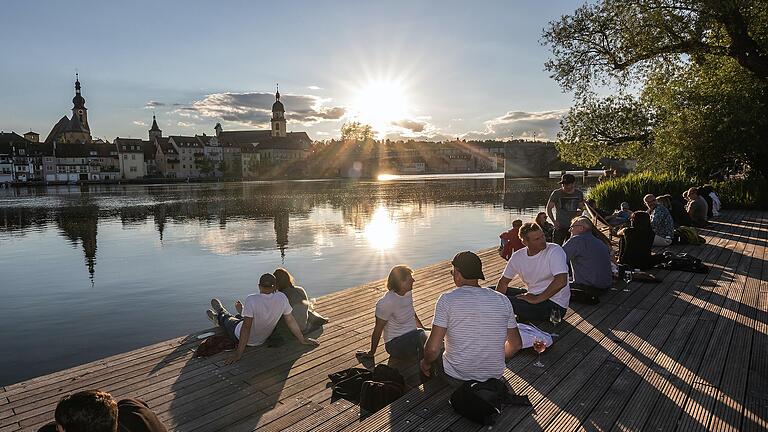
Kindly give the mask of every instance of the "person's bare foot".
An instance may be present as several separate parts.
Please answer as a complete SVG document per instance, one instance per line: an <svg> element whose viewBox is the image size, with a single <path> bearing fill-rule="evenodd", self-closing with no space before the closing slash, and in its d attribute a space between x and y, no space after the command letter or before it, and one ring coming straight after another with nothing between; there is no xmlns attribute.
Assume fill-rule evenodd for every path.
<svg viewBox="0 0 768 432"><path fill-rule="evenodd" d="M238 314L242 314L243 309L243 305L241 301L239 300L238 299L235 303L235 308Z"/></svg>

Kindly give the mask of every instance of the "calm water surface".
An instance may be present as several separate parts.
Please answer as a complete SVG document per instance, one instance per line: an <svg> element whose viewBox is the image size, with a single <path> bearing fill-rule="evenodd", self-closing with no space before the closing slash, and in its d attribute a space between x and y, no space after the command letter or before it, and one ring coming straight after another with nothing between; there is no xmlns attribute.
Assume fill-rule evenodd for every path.
<svg viewBox="0 0 768 432"><path fill-rule="evenodd" d="M232 301L255 291L258 275L284 265L313 298L384 277L393 265L404 263L416 268L451 258L458 250L477 250L497 244L498 234L523 214L526 218L540 209L556 183L546 180L505 181L491 176L439 176L378 182L327 181L257 182L198 185L55 187L36 189L0 190L0 342L0 385L9 384L206 328L211 324L203 314L211 297L220 297L230 309Z"/></svg>

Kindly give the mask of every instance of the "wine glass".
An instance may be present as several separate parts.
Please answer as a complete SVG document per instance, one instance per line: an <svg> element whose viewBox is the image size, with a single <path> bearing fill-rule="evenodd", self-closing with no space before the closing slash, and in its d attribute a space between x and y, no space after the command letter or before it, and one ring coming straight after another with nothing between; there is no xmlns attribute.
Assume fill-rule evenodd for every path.
<svg viewBox="0 0 768 432"><path fill-rule="evenodd" d="M625 283L626 287L622 290L625 292L631 292L628 288L633 279L633 271L629 270L625 270L623 279Z"/></svg>
<svg viewBox="0 0 768 432"><path fill-rule="evenodd" d="M556 326L560 323L562 319L561 312L559 308L553 307L551 310L550 317L549 319L553 326L552 327L553 332L551 334L552 337L557 337L560 335L556 333L554 333Z"/></svg>
<svg viewBox="0 0 768 432"><path fill-rule="evenodd" d="M532 365L539 368L546 366L540 361L541 353L545 351L546 347L546 342L542 339L537 337L534 339L533 346L534 350L538 353L537 361Z"/></svg>

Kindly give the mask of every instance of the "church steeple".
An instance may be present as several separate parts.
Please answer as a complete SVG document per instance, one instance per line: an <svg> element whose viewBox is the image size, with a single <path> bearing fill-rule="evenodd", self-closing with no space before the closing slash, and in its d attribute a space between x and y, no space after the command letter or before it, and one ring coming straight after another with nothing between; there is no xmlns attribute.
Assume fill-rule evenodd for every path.
<svg viewBox="0 0 768 432"><path fill-rule="evenodd" d="M149 132L149 140L153 142L155 138L159 138L162 136L162 132L158 125L156 119L156 117L153 113L153 122L151 128L148 132Z"/></svg>
<svg viewBox="0 0 768 432"><path fill-rule="evenodd" d="M75 95L72 100L73 104L72 113L73 113L73 117L77 117L77 119L80 124L85 130L90 131L87 116L87 109L85 106L85 100L81 93L81 85L79 79L79 75L80 74L76 73L75 90Z"/></svg>
<svg viewBox="0 0 768 432"><path fill-rule="evenodd" d="M273 113L271 121L272 129L272 137L286 137L286 129L285 110L284 106L280 100L279 86L278 84L275 96L276 100L273 104L272 109L272 113Z"/></svg>

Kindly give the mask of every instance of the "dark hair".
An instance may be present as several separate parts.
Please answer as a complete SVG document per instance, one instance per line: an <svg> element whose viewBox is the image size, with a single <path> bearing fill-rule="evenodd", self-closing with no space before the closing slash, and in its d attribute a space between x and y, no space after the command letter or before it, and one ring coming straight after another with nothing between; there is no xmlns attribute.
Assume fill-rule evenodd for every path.
<svg viewBox="0 0 768 432"><path fill-rule="evenodd" d="M521 227L523 223L522 220L518 219L517 219L512 222L512 227L516 227L517 228Z"/></svg>
<svg viewBox="0 0 768 432"><path fill-rule="evenodd" d="M631 221L631 226L635 228L641 228L645 229L646 228L650 229L651 225L650 224L650 216L648 212L642 211L634 211L630 219Z"/></svg>
<svg viewBox="0 0 768 432"><path fill-rule="evenodd" d="M117 418L118 412L117 404L113 397L108 393L97 390L87 390L65 396L60 400L55 410L55 421L68 432L116 432L118 428Z"/></svg>
<svg viewBox="0 0 768 432"><path fill-rule="evenodd" d="M295 280L291 274L287 270L283 268L277 268L273 273L276 280L276 285L279 291L282 291L295 285Z"/></svg>
<svg viewBox="0 0 768 432"><path fill-rule="evenodd" d="M534 219L534 222L538 224L539 218L543 215L546 219L547 215L546 212L539 212Z"/></svg>
<svg viewBox="0 0 768 432"><path fill-rule="evenodd" d="M524 224L523 224L519 231L519 236L521 240L527 240L527 235L531 232L537 231L541 231L542 229L537 223L533 222L529 222Z"/></svg>
<svg viewBox="0 0 768 432"><path fill-rule="evenodd" d="M388 290L393 291L399 288L401 283L406 280L406 276L410 275L414 272L411 268L405 265L397 265L391 269L387 279L386 285Z"/></svg>

